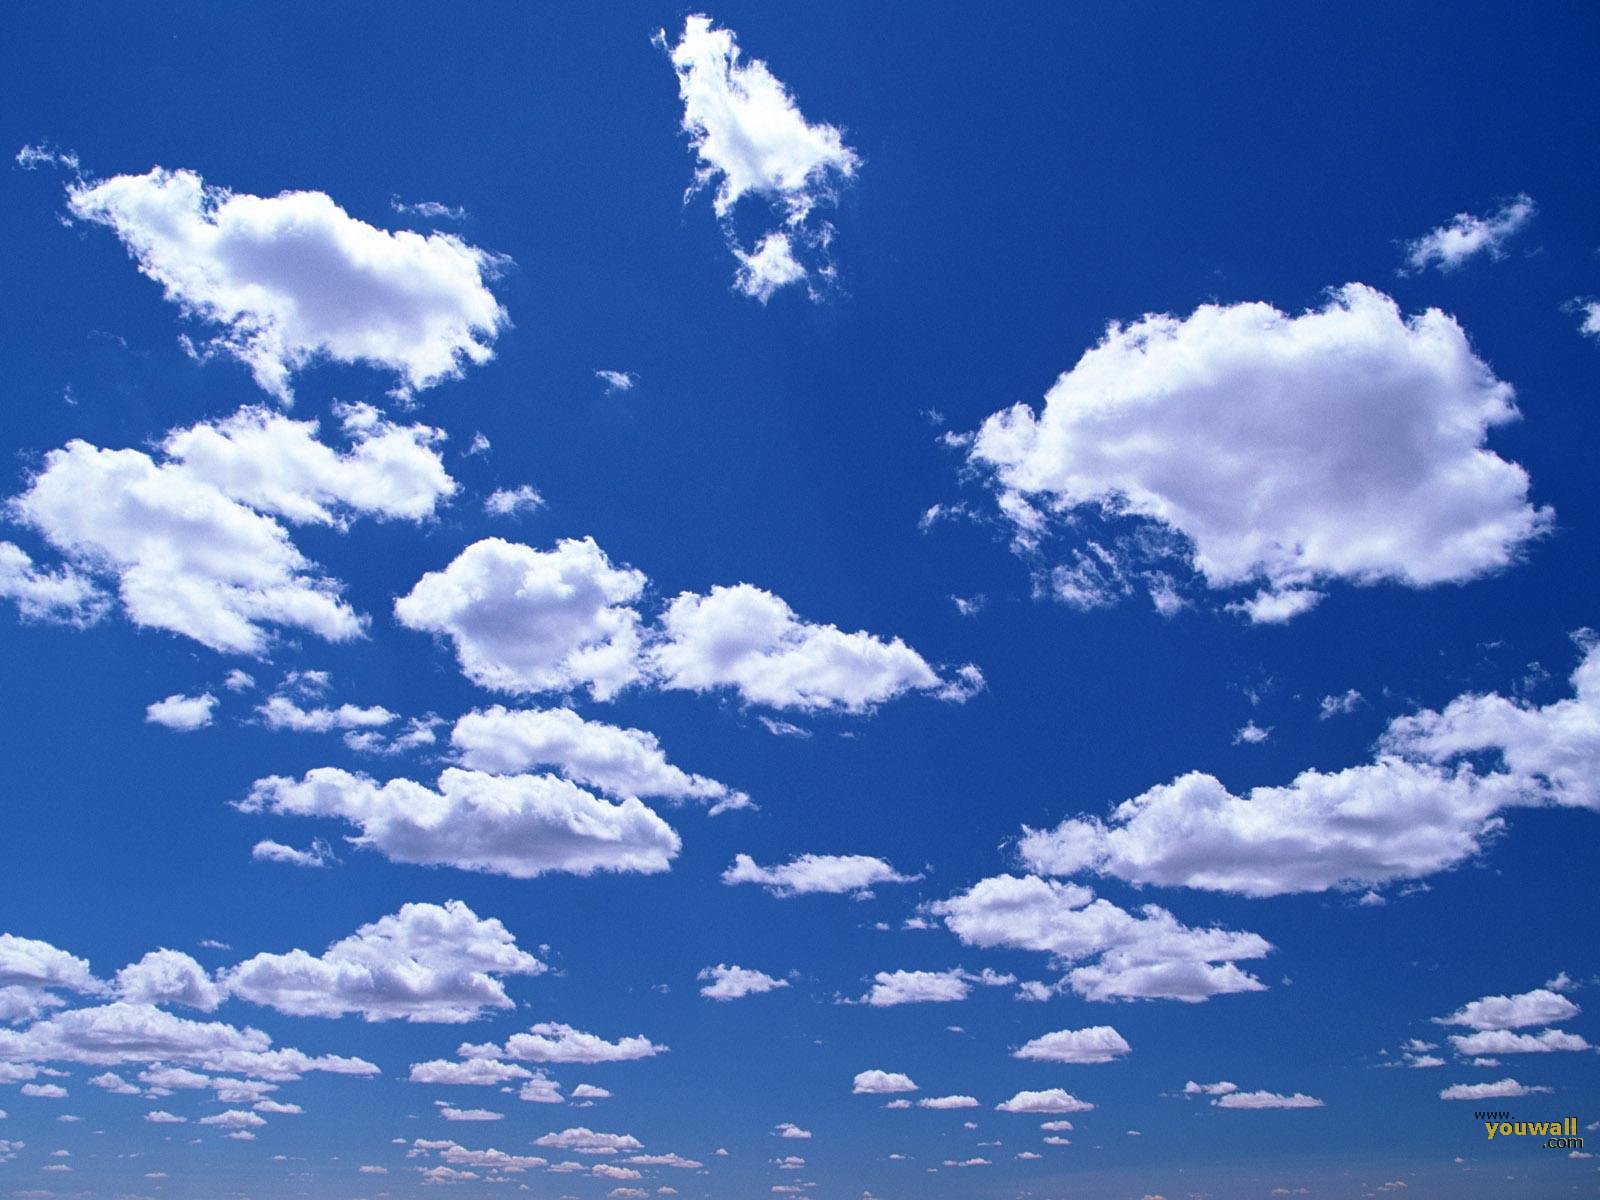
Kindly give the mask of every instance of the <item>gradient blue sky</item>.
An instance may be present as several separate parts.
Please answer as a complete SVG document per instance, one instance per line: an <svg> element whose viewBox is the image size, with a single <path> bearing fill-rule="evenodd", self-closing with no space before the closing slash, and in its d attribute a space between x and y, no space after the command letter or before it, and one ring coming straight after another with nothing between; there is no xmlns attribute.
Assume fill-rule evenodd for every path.
<svg viewBox="0 0 1600 1200"><path fill-rule="evenodd" d="M1595 1160L1485 1133L1477 1109L1599 1121L1595 862L1600 690L1574 682L1598 624L1600 292L1595 11L1586 5L1102 6L729 5L707 11L628 5L29 6L0 16L3 146L31 149L0 174L4 509L0 933L0 1195L357 1198L525 1187L536 1196L1130 1197L1560 1196L1600 1192ZM474 774L480 784L554 789L633 831L565 831L604 860L643 828L682 845L649 871L563 866L548 815L523 808L481 838L528 868L496 872L419 833L408 857L339 818L246 811L256 781L335 767L345 794L399 778L403 810L461 759L456 720L496 704L651 733L672 763L751 798L725 813L546 761ZM58 451L74 441L142 456L153 488L277 532L367 625L342 641L312 622L259 618L253 648L206 635L209 604L169 620L129 596L128 550L147 530L101 456L70 479ZM628 686L598 697L580 673L510 684L463 671L448 630L464 626L490 658L573 622L515 590L406 621L394 601L489 538L538 563L587 536L615 569L642 572ZM167 1064L226 1079L264 1075L150 1042L112 1052L46 1026L103 1009L128 1020L258 1029L280 1046L372 1064L278 1081L262 1126L200 1122L252 1104L139 1079ZM457 942L389 941L315 997L247 974L296 948L314 956L388 916L458 900L550 969L477 976ZM237 413L284 434L294 420L344 454L350 412L410 447L330 492L289 459L262 457L225 479L161 450L170 430L216 430ZM411 1082L412 1067L551 1022L665 1052L497 1060L559 1084L560 1103L527 1102L510 1086ZM958 928L981 882L1006 875L1114 906L1130 932L1030 949L1022 911L987 912L991 937ZM176 217L203 232L229 196L183 212L156 167L244 198L319 193L252 243L164 242ZM905 879L790 896L722 879L739 854L769 868L803 856L870 856ZM694 639L667 621L667 607L741 583L750 602L793 610L783 633ZM438 721L407 746L272 727L272 696L333 727L341 704ZM160 591L230 571L239 547L205 522L146 553ZM1107 1026L1130 1048L1107 1062L1015 1058L1036 1037ZM878 972L939 972L958 999L866 1004ZM716 1001L697 973L723 963L765 973L771 991ZM163 947L190 990L154 991L118 971ZM302 354L257 349L289 382L273 392L240 343L290 327ZM245 473L331 513L298 520L240 491ZM413 358L433 338L493 351L429 377ZM986 421L1018 404L1055 428L1020 449ZM637 1140L608 1155L534 1143L580 1127ZM735 274L775 234L805 278ZM1264 938L1271 952L1194 958L1211 929ZM216 699L189 730L146 716L166 696ZM406 324L426 306L453 319L500 307L471 337ZM1100 850L1051 858L1023 832L1061 829ZM1017 1093L1052 1089L1077 1112L999 1112ZM311 867L252 856L266 839L332 857ZM863 1071L908 1075L916 1092L856 1091ZM1149 904L1183 927L1165 943L1137 924ZM1162 788L1199 771L1226 805ZM542 502L493 513L490 494L527 486ZM1082 969L1114 971L1138 966L1101 999ZM1260 598L1306 610L1267 621L1241 607ZM1231 573L1214 565L1240 544L1269 547ZM1151 983L1199 962L1203 984ZM1111 811L1138 797L1169 823ZM437 1101L500 1119L448 1121Z"/></svg>

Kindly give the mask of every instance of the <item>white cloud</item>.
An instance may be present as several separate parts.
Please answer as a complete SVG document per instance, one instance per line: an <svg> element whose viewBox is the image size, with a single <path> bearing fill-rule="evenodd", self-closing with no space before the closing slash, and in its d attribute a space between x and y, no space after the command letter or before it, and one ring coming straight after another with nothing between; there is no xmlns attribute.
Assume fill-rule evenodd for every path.
<svg viewBox="0 0 1600 1200"><path fill-rule="evenodd" d="M323 868L335 861L329 844L321 839L314 840L310 848L303 850L264 838L252 847L251 856L253 860L310 868Z"/></svg>
<svg viewBox="0 0 1600 1200"><path fill-rule="evenodd" d="M610 1099L613 1095L609 1090L583 1082L572 1089L572 1096L574 1100L593 1099ZM637 1158L629 1161L639 1161Z"/></svg>
<svg viewBox="0 0 1600 1200"><path fill-rule="evenodd" d="M875 1007L888 1007L911 1003L956 1002L967 998L973 984L988 986L1005 986L1017 981L1014 976L998 974L988 970L975 974L958 967L945 971L901 970L875 973L873 987L859 1001Z"/></svg>
<svg viewBox="0 0 1600 1200"><path fill-rule="evenodd" d="M1270 739L1271 729L1258 726L1253 720L1248 722L1235 733L1233 741L1235 745L1242 744L1256 745L1264 743Z"/></svg>
<svg viewBox="0 0 1600 1200"><path fill-rule="evenodd" d="M1187 927L1157 905L1144 905L1136 915L1094 895L1085 887L1040 878L1003 875L982 880L966 891L928 906L964 944L980 947L1006 947L1046 952L1063 965L1082 964L1070 970L1065 981L1077 995L1093 1000L1164 998L1196 1003L1220 994L1265 990L1260 981L1237 966L1237 961L1261 958L1271 952L1271 945L1255 933Z"/></svg>
<svg viewBox="0 0 1600 1200"><path fill-rule="evenodd" d="M535 1073L526 1067L492 1058L472 1057L457 1061L437 1060L412 1064L409 1073L409 1082L436 1085L497 1086L504 1083L532 1079Z"/></svg>
<svg viewBox="0 0 1600 1200"><path fill-rule="evenodd" d="M1506 1078L1498 1081L1475 1084L1458 1084L1447 1087L1440 1092L1440 1098L1446 1100L1475 1100L1524 1097L1529 1095L1551 1093L1550 1087L1524 1085L1512 1078Z"/></svg>
<svg viewBox="0 0 1600 1200"><path fill-rule="evenodd" d="M442 430L418 424L401 427L368 405L335 406L351 448L341 453L317 439L318 421L295 421L260 407L246 407L224 419L170 432L161 447L169 461L182 464L186 475L255 510L301 524L344 526L353 515L422 521L458 488L446 471L436 446L446 438Z"/></svg>
<svg viewBox="0 0 1600 1200"><path fill-rule="evenodd" d="M360 707L346 703L335 708L327 707L304 708L288 697L280 694L269 697L256 711L264 726L272 731L322 732L379 728L398 719L396 714L380 706Z"/></svg>
<svg viewBox="0 0 1600 1200"><path fill-rule="evenodd" d="M807 276L806 268L795 258L793 241L786 233L774 231L761 238L752 252L746 252L735 246L733 252L740 263L735 275L735 287L744 294L764 304L781 288L804 280Z"/></svg>
<svg viewBox="0 0 1600 1200"><path fill-rule="evenodd" d="M207 692L197 696L190 696L180 693L171 695L146 707L145 722L157 724L179 732L193 731L211 725L218 701L215 695Z"/></svg>
<svg viewBox="0 0 1600 1200"><path fill-rule="evenodd" d="M637 570L615 567L592 539L561 541L549 552L491 537L469 545L444 570L428 573L394 606L397 619L406 627L451 637L464 674L483 687L512 693L565 692L585 684L596 699L607 699L638 677L639 615L630 605L642 594L646 578Z"/></svg>
<svg viewBox="0 0 1600 1200"><path fill-rule="evenodd" d="M722 883L729 885L752 883L761 885L773 895L782 898L811 894L863 893L877 884L915 882L921 875L902 875L884 860L864 855L799 855L782 865L760 866L747 854L736 854L734 862L722 875Z"/></svg>
<svg viewBox="0 0 1600 1200"><path fill-rule="evenodd" d="M0 1061L39 1063L57 1061L103 1066L131 1063L189 1064L208 1070L235 1072L273 1081L289 1081L314 1071L351 1075L377 1075L378 1068L362 1059L330 1055L312 1057L292 1048L274 1049L267 1034L252 1028L241 1029L218 1022L199 1022L180 1018L154 1006L118 1001L101 1006L58 1012L19 1031L0 1030Z"/></svg>
<svg viewBox="0 0 1600 1200"><path fill-rule="evenodd" d="M783 1122L774 1127L774 1132L783 1139L800 1140L809 1140L813 1136L811 1131L802 1128L790 1122Z"/></svg>
<svg viewBox="0 0 1600 1200"><path fill-rule="evenodd" d="M431 220L443 219L453 221L464 221L468 214L463 206L452 206L436 201L403 202L396 196L390 196L390 207L395 212L404 215L412 215Z"/></svg>
<svg viewBox="0 0 1600 1200"><path fill-rule="evenodd" d="M134 1003L162 1005L179 1004L209 1012L217 1009L226 994L197 961L185 953L164 948L150 952L118 972L115 981L116 992L124 1000Z"/></svg>
<svg viewBox="0 0 1600 1200"><path fill-rule="evenodd" d="M65 1099L69 1094L66 1088L55 1084L44 1084L29 1083L21 1085L20 1094L26 1097L46 1099Z"/></svg>
<svg viewBox="0 0 1600 1200"><path fill-rule="evenodd" d="M319 957L297 949L284 954L260 953L226 972L224 981L231 994L291 1015L333 1017L356 1012L368 1021L466 1022L489 1010L515 1007L504 988L503 975L537 975L548 968L533 955L521 950L500 920L479 917L462 902L452 900L444 906L414 902L334 943Z"/></svg>
<svg viewBox="0 0 1600 1200"><path fill-rule="evenodd" d="M1223 1096L1240 1091L1237 1085L1229 1081L1223 1081L1207 1084L1203 1084L1190 1080L1185 1085L1183 1092L1186 1096L1202 1095Z"/></svg>
<svg viewBox="0 0 1600 1200"><path fill-rule="evenodd" d="M307 630L331 641L347 641L362 635L362 621L339 596L337 584L321 575L291 542L285 529L273 518L245 507L175 462L158 464L140 450L105 450L76 439L49 454L27 491L10 502L12 516L36 529L86 573L116 576L123 608L135 623L183 634L219 651L259 654L267 647L266 623Z"/></svg>
<svg viewBox="0 0 1600 1200"><path fill-rule="evenodd" d="M451 1122L481 1122L498 1121L503 1119L505 1114L481 1108L463 1109L441 1101L435 1102L439 1117Z"/></svg>
<svg viewBox="0 0 1600 1200"><path fill-rule="evenodd" d="M598 871L657 873L668 869L681 844L677 833L641 801L630 797L613 804L553 775L497 776L450 767L441 774L437 791L403 777L379 784L367 777L332 768L313 769L300 781L278 776L257 780L241 809L282 815L339 817L361 829L355 844L377 850L393 861L426 865L444 865L525 879L553 871L586 875Z"/></svg>
<svg viewBox="0 0 1600 1200"><path fill-rule="evenodd" d="M581 1126L543 1135L533 1141L536 1146L560 1149L581 1154L596 1155L611 1155L626 1151L634 1151L643 1149L642 1143L633 1135L597 1132Z"/></svg>
<svg viewBox="0 0 1600 1200"><path fill-rule="evenodd" d="M1532 1025L1546 1025L1570 1019L1582 1010L1565 996L1544 988L1514 995L1492 995L1470 1002L1448 1016L1435 1019L1438 1024L1463 1026L1479 1031L1507 1030Z"/></svg>
<svg viewBox="0 0 1600 1200"><path fill-rule="evenodd" d="M615 796L659 797L671 800L698 800L712 803L714 812L749 806L748 797L715 780L685 772L669 763L655 736L647 732L584 719L567 709L513 711L499 705L468 713L457 720L450 739L464 767L501 775L551 766L576 783L593 786Z"/></svg>
<svg viewBox="0 0 1600 1200"><path fill-rule="evenodd" d="M1025 830L1018 847L1024 862L1036 872L1066 875L1092 870L1134 883L1193 887L1259 897L1420 878L1466 862L1506 826L1506 808L1548 804L1600 808L1600 651L1583 636L1584 658L1572 676L1573 697L1539 707L1492 694L1459 696L1441 711L1426 710L1391 721L1372 762L1331 773L1304 771L1287 786L1257 787L1236 796L1212 775L1193 771L1118 805L1107 822L1093 816L1068 818L1053 830Z"/></svg>
<svg viewBox="0 0 1600 1200"><path fill-rule="evenodd" d="M32 1019L53 1008L61 1007L65 1002L55 995L56 989L91 995L102 995L108 990L106 985L92 974L88 961L61 950L47 942L0 932L0 1023L14 1023Z"/></svg>
<svg viewBox="0 0 1600 1200"><path fill-rule="evenodd" d="M651 648L651 659L664 687L705 692L731 686L746 703L781 709L864 711L911 691L929 691L942 699L962 701L983 687L977 668L963 668L952 681L943 681L917 652L896 637L887 641L865 632L845 633L835 626L805 622L780 597L749 584L712 588L708 596L685 592L674 598L661 618L662 640Z"/></svg>
<svg viewBox="0 0 1600 1200"><path fill-rule="evenodd" d="M1600 337L1600 300L1586 299L1578 299L1573 302L1582 315L1580 326L1580 332L1593 336Z"/></svg>
<svg viewBox="0 0 1600 1200"><path fill-rule="evenodd" d="M854 176L861 158L844 144L840 130L830 125L808 123L788 90L758 58L742 63L733 31L713 27L709 17L689 15L677 44L668 48L664 30L656 36L658 44L669 50L684 105L682 125L700 159L695 188L717 184L713 203L732 249L742 263L737 287L764 302L780 286L806 278L807 268L794 259L791 237L824 256L818 275L832 275L824 253L833 230L824 222L808 222L814 207L834 201L838 186ZM742 252L734 238L731 218L737 203L748 195L764 200L788 233L775 231L762 238L753 254Z"/></svg>
<svg viewBox="0 0 1600 1200"><path fill-rule="evenodd" d="M199 1124L207 1126L217 1126L230 1129L257 1128L265 1126L267 1122L255 1113L243 1110L230 1110L201 1118Z"/></svg>
<svg viewBox="0 0 1600 1200"><path fill-rule="evenodd" d="M1110 1062L1131 1052L1131 1047L1118 1031L1108 1026L1092 1026L1077 1030L1063 1030L1045 1034L1029 1041L1012 1053L1014 1058L1064 1063L1089 1064Z"/></svg>
<svg viewBox="0 0 1600 1200"><path fill-rule="evenodd" d="M496 516L514 516L521 513L532 512L543 506L545 502L541 494L530 485L523 484L513 488L496 489L487 496L484 502L484 509L488 514Z"/></svg>
<svg viewBox="0 0 1600 1200"><path fill-rule="evenodd" d="M1511 563L1522 546L1549 527L1553 515L1528 504L1528 473L1483 447L1488 431L1517 417L1511 391L1473 351L1457 322L1435 309L1406 321L1391 298L1363 284L1339 289L1325 307L1292 317L1261 303L1201 306L1189 318L1151 314L1128 326L1117 325L1050 389L1041 415L1024 404L991 415L971 442L971 461L994 470L1004 507L1025 542L1036 543L1046 524L1042 509L1064 517L1092 509L1108 519L1132 517L1182 543L1155 549L1150 536L1123 538L1136 559L1178 553L1214 589L1262 586L1250 616L1281 621L1315 603L1314 588L1334 579L1363 584L1392 581L1415 587L1473 579Z"/></svg>
<svg viewBox="0 0 1600 1200"><path fill-rule="evenodd" d="M853 1078L852 1094L890 1094L916 1091L920 1089L906 1074L875 1069L869 1069L859 1073Z"/></svg>
<svg viewBox="0 0 1600 1200"><path fill-rule="evenodd" d="M450 235L384 231L350 216L323 192L302 191L261 198L207 186L193 171L154 169L142 176L123 176L69 187L69 207L77 217L112 227L138 264L187 315L222 328L209 347L245 362L262 388L288 402L290 374L318 359L364 363L396 372L403 392L415 391L459 375L463 366L489 361L495 336L507 323L507 315L487 286L503 261Z"/></svg>
<svg viewBox="0 0 1600 1200"><path fill-rule="evenodd" d="M1520 1034L1507 1030L1487 1030L1469 1035L1452 1035L1449 1040L1457 1053L1466 1057L1521 1053L1578 1052L1594 1048L1582 1036L1553 1029L1546 1029L1538 1034Z"/></svg>
<svg viewBox="0 0 1600 1200"><path fill-rule="evenodd" d="M1469 259L1485 252L1493 260L1504 257L1503 243L1526 225L1535 213L1536 207L1531 197L1520 193L1490 215L1482 217L1463 212L1423 236L1405 244L1407 266L1413 271L1420 271L1432 265L1446 272L1456 269Z"/></svg>
<svg viewBox="0 0 1600 1200"><path fill-rule="evenodd" d="M8 541L0 541L0 598L15 602L22 620L64 624L85 628L100 620L110 605L110 600L91 579L70 567L60 567L53 571L39 570L25 551Z"/></svg>
<svg viewBox="0 0 1600 1200"><path fill-rule="evenodd" d="M1252 1092L1234 1091L1212 1100L1211 1105L1228 1109L1294 1109L1324 1107L1324 1101L1301 1093L1286 1095L1261 1090Z"/></svg>
<svg viewBox="0 0 1600 1200"><path fill-rule="evenodd" d="M605 390L607 395L631 391L636 387L638 381L637 376L631 372L619 371L607 369L599 369L594 372L595 376L605 384Z"/></svg>
<svg viewBox="0 0 1600 1200"><path fill-rule="evenodd" d="M1019 1091L1010 1099L996 1106L998 1111L1033 1114L1044 1113L1078 1113L1090 1111L1095 1107L1092 1103L1086 1102L1059 1088L1052 1088L1038 1091Z"/></svg>
<svg viewBox="0 0 1600 1200"><path fill-rule="evenodd" d="M505 1056L516 1059L544 1063L573 1063L588 1064L639 1060L667 1052L668 1047L653 1042L643 1035L626 1036L612 1042L562 1023L547 1022L532 1025L528 1032L513 1034L506 1041L503 1052Z"/></svg>
<svg viewBox="0 0 1600 1200"><path fill-rule="evenodd" d="M937 1097L928 1097L920 1099L916 1102L917 1107L933 1110L956 1110L980 1107L980 1102L973 1096L961 1094L955 1094Z"/></svg>
<svg viewBox="0 0 1600 1200"><path fill-rule="evenodd" d="M1319 702L1319 720L1325 720L1335 716L1348 714L1354 711L1363 701L1361 693L1352 687L1341 695L1324 695Z"/></svg>
<svg viewBox="0 0 1600 1200"><path fill-rule="evenodd" d="M701 995L714 1000L727 1001L789 987L788 981L770 976L760 971L733 965L720 964L702 969L696 976L697 980L706 981L706 986L699 989Z"/></svg>

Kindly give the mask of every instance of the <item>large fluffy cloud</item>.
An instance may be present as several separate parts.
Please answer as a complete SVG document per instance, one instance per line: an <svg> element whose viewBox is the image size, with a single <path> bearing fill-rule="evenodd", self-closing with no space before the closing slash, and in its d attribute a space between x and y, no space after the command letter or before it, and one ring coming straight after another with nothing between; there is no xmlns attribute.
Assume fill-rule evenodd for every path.
<svg viewBox="0 0 1600 1200"><path fill-rule="evenodd" d="M1484 447L1488 431L1517 417L1511 391L1474 352L1458 323L1437 309L1406 319L1388 295L1353 283L1337 291L1324 307L1293 317L1262 303L1202 306L1187 318L1154 314L1110 329L1051 389L1040 414L1021 404L990 416L971 442L971 461L994 472L1006 510L1026 538L1038 538L1048 513L1066 515L1085 510L1151 522L1182 539L1182 551L1209 588L1262 587L1246 610L1257 620L1283 620L1310 606L1321 583L1393 581L1416 587L1471 579L1510 563L1524 544L1548 526L1551 514L1528 503L1528 473ZM1128 538L1121 553L1096 544L1057 571L1056 590L1065 599L1092 606L1127 587L1128 560L1150 539Z"/></svg>
<svg viewBox="0 0 1600 1200"><path fill-rule="evenodd" d="M453 642L464 674L484 687L512 693L563 692L585 685L596 699L607 699L638 676L639 614L630 605L642 594L646 578L636 570L614 566L592 539L562 540L547 552L491 537L469 545L444 569L426 574L394 607L398 621L411 628L448 636Z"/></svg>
<svg viewBox="0 0 1600 1200"><path fill-rule="evenodd" d="M1572 677L1573 696L1539 707L1494 694L1461 696L1439 711L1426 710L1391 721L1373 762L1330 773L1307 770L1285 786L1257 787L1236 795L1211 775L1194 771L1118 805L1108 818L1074 817L1047 831L1025 830L1018 849L1032 870L1065 876L1089 869L1140 884L1178 885L1259 896L1415 879L1451 868L1472 857L1504 826L1507 807L1544 803L1600 809L1600 651L1584 637L1585 655Z"/></svg>
<svg viewBox="0 0 1600 1200"><path fill-rule="evenodd" d="M928 906L964 944L980 947L1005 947L1046 952L1069 970L1065 982L1077 994L1091 1000L1161 998L1197 1002L1219 994L1264 990L1264 984L1237 966L1237 961L1261 958L1271 952L1271 945L1255 933L1187 927L1159 906L1145 905L1135 914L1097 897L1089 889L1053 880L1005 875L983 879L966 891Z"/></svg>
<svg viewBox="0 0 1600 1200"><path fill-rule="evenodd" d="M518 946L499 919L479 917L461 901L405 904L394 914L364 926L316 956L299 949L280 954L260 953L226 972L225 985L236 996L292 1015L333 1017L356 1012L369 1021L466 1022L489 1010L515 1007L504 988L502 976L539 974L547 966Z"/></svg>
<svg viewBox="0 0 1600 1200"><path fill-rule="evenodd" d="M491 343L508 319L486 284L499 265L496 257L446 234L384 231L350 216L326 194L308 190L261 198L207 185L195 172L154 169L142 176L125 175L69 188L69 205L75 216L113 228L138 264L186 314L221 328L210 345L247 363L260 387L288 401L290 374L318 358L373 365L395 372L404 391L426 388L492 356Z"/></svg>
<svg viewBox="0 0 1600 1200"><path fill-rule="evenodd" d="M729 885L749 883L761 885L773 895L782 898L808 894L867 893L871 887L884 883L906 883L920 879L921 875L903 875L882 859L863 855L799 855L784 864L765 866L756 863L748 854L737 854L733 863L722 874L722 882Z"/></svg>
<svg viewBox="0 0 1600 1200"><path fill-rule="evenodd" d="M551 766L576 783L592 786L616 796L660 797L671 800L697 800L711 803L715 812L749 805L748 797L715 780L685 772L668 761L655 736L647 732L583 719L568 709L509 710L499 705L466 714L457 720L450 739L464 767L500 774L511 774Z"/></svg>
<svg viewBox="0 0 1600 1200"><path fill-rule="evenodd" d="M706 691L732 687L746 703L804 710L833 709L859 713L912 690L932 692L946 699L962 700L983 685L976 668L964 668L952 682L943 681L919 654L898 638L885 640L863 631L846 633L835 626L802 621L780 597L749 584L712 588L709 594L682 593L671 602L661 619L661 640L652 648L651 659L664 687Z"/></svg>
<svg viewBox="0 0 1600 1200"><path fill-rule="evenodd" d="M244 506L175 463L158 464L137 450L106 450L76 439L49 454L28 490L11 502L12 514L38 531L86 573L115 576L124 610L135 623L183 634L217 650L257 654L268 644L267 624L306 630L334 642L359 637L363 622L338 595L338 587L301 554L277 520Z"/></svg>
<svg viewBox="0 0 1600 1200"><path fill-rule="evenodd" d="M727 222L741 198L753 195L769 203L787 231L766 234L753 254L740 249L727 225L731 248L743 265L737 283L742 291L764 302L780 287L806 278L809 270L794 257L794 248L825 249L828 228L807 223L813 207L833 199L839 184L853 176L861 161L833 125L808 123L789 92L760 59L743 62L732 30L715 28L706 16L690 15L678 42L669 49L684 106L682 126L699 158L696 187L715 184L714 209ZM664 30L656 40L666 47Z"/></svg>
<svg viewBox="0 0 1600 1200"><path fill-rule="evenodd" d="M122 999L136 1003L164 1005L179 1004L209 1012L215 1010L227 993L196 960L184 953L163 948L148 953L139 960L118 972L115 982L117 993Z"/></svg>
<svg viewBox="0 0 1600 1200"><path fill-rule="evenodd" d="M598 871L666 871L682 844L676 832L642 802L631 796L613 804L553 775L497 776L451 767L441 774L437 790L403 777L383 783L335 768L316 768L299 780L274 776L257 781L241 808L284 815L338 817L361 829L353 843L375 849L393 861L460 868L528 879L551 871L586 875Z"/></svg>
<svg viewBox="0 0 1600 1200"><path fill-rule="evenodd" d="M65 1002L55 993L60 990L99 996L107 991L107 985L93 975L88 961L64 951L45 941L0 932L0 1022L9 1023L31 1019L48 1009L62 1006Z"/></svg>
<svg viewBox="0 0 1600 1200"><path fill-rule="evenodd" d="M565 1063L588 1064L639 1060L667 1052L668 1048L642 1035L624 1036L611 1043L599 1036L560 1022L545 1022L532 1025L528 1031L511 1035L499 1052L508 1058L543 1063Z"/></svg>

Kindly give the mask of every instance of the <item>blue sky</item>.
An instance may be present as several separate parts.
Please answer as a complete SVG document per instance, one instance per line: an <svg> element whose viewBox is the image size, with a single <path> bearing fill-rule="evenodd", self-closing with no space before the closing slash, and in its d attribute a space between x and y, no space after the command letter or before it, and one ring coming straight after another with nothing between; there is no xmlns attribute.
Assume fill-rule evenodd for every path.
<svg viewBox="0 0 1600 1200"><path fill-rule="evenodd" d="M549 1197L1482 1197L1593 1194L1600 1180L1588 1151L1487 1135L1479 1110L1598 1122L1593 867L1600 758L1595 390L1600 378L1594 14L1581 6L1327 9L1033 6L983 16L964 8L524 6L239 9L176 4L153 10L20 8L5 15L3 378L0 576L5 823L0 891L0 1183L8 1196L380 1198L511 1188Z"/></svg>

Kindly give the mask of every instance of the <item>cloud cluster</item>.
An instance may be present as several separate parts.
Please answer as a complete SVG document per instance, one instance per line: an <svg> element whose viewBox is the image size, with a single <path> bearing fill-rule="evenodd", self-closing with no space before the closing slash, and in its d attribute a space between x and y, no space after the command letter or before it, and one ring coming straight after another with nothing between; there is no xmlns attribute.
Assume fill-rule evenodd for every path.
<svg viewBox="0 0 1600 1200"><path fill-rule="evenodd" d="M1517 418L1511 391L1474 352L1459 324L1437 309L1407 319L1390 297L1362 284L1338 289L1325 306L1293 317L1262 303L1202 306L1189 316L1149 315L1127 326L1117 324L1052 386L1040 413L1023 403L990 416L969 444L971 463L993 473L1006 512L1024 543L1036 546L1053 517L1095 515L1133 531L1108 548L1095 541L1056 571L1049 584L1062 599L1084 608L1112 602L1141 577L1156 588L1148 560L1177 552L1211 589L1260 588L1240 609L1254 621L1282 622L1314 605L1329 580L1366 584L1390 581L1414 587L1473 579L1511 563L1522 547L1549 527L1553 514L1528 503L1528 473L1484 447L1489 430Z"/></svg>
<svg viewBox="0 0 1600 1200"><path fill-rule="evenodd" d="M506 313L487 287L503 261L450 235L381 230L351 216L323 192L300 191L262 198L208 185L193 171L157 168L143 175L125 175L69 187L69 207L76 217L112 228L139 266L186 315L221 328L208 347L243 361L261 387L286 402L291 399L290 375L318 359L367 364L395 372L402 392L415 391L459 375L464 365L489 361L495 336L508 322Z"/></svg>
<svg viewBox="0 0 1600 1200"><path fill-rule="evenodd" d="M1238 967L1237 961L1263 958L1272 946L1256 933L1186 927L1158 905L1144 905L1136 915L1077 885L1031 876L1002 875L981 880L968 890L927 906L965 944L983 948L1004 947L1044 952L1068 969L1064 984L1087 1000L1164 999L1197 1002L1222 994L1265 990L1261 981Z"/></svg>
<svg viewBox="0 0 1600 1200"><path fill-rule="evenodd" d="M138 449L108 450L77 439L48 454L26 491L9 502L10 516L36 530L70 561L66 570L44 575L0 546L0 590L16 595L25 612L85 623L101 608L86 590L94 579L115 579L123 609L136 624L180 633L218 651L260 655L268 645L267 625L305 630L334 642L360 637L364 622L339 595L339 588L296 548L281 520L342 526L356 516L421 520L455 489L433 446L443 435L425 425L397 426L365 408L345 410L344 428L352 448L339 453L316 439L317 425L248 407L230 417L172 431L163 442L161 461Z"/></svg>

